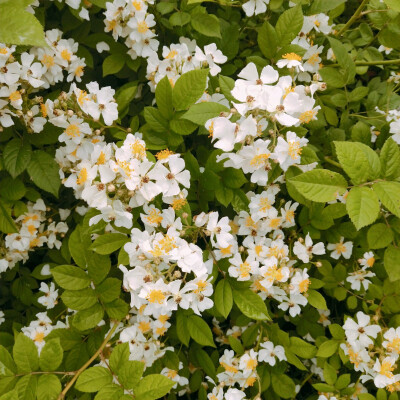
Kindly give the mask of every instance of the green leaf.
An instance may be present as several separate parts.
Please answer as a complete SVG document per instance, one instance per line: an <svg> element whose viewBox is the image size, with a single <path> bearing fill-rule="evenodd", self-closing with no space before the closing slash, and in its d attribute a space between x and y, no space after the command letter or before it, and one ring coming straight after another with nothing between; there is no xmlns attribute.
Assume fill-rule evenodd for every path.
<svg viewBox="0 0 400 400"><path fill-rule="evenodd" d="M356 142L347 142L342 141L338 142L334 142L338 159L344 170L351 179L354 184L357 185L366 182L366 181L376 179L380 173L380 163L379 158L375 152L368 146L362 143Z"/></svg>
<svg viewBox="0 0 400 400"><path fill-rule="evenodd" d="M13 139L8 143L4 149L3 157L5 169L9 172L12 177L14 178L20 174L25 170L29 163L31 158L32 152L30 144L19 139Z"/></svg>
<svg viewBox="0 0 400 400"><path fill-rule="evenodd" d="M259 47L264 56L268 58L268 59L272 59L275 55L277 51L278 47L278 37L274 27L267 21L265 21L261 28L258 30L258 34L257 39Z"/></svg>
<svg viewBox="0 0 400 400"><path fill-rule="evenodd" d="M217 310L222 316L226 319L232 309L233 303L232 289L229 283L225 278L219 281L216 287L214 297L214 303Z"/></svg>
<svg viewBox="0 0 400 400"><path fill-rule="evenodd" d="M190 335L188 327L188 317L180 310L178 310L176 314L176 325L177 335L180 341L186 346L190 345L189 344L190 339Z"/></svg>
<svg viewBox="0 0 400 400"><path fill-rule="evenodd" d="M164 118L159 110L153 107L145 107L144 110L144 116L147 123L155 132L161 133L165 133L169 128L169 124L168 120Z"/></svg>
<svg viewBox="0 0 400 400"><path fill-rule="evenodd" d="M242 170L231 168L225 168L221 173L222 183L223 181L224 186L234 189L237 189L244 185L244 184L248 182L242 171Z"/></svg>
<svg viewBox="0 0 400 400"><path fill-rule="evenodd" d="M308 292L308 300L309 304L318 309L324 310L328 310L325 299L324 298L321 293L315 290L311 289Z"/></svg>
<svg viewBox="0 0 400 400"><path fill-rule="evenodd" d="M324 342L323 342L318 349L316 356L326 358L330 357L334 354L335 354L339 346L339 342L334 340L328 340Z"/></svg>
<svg viewBox="0 0 400 400"><path fill-rule="evenodd" d="M240 290L234 289L233 294L234 301L237 306L242 313L246 316L252 319L259 320L270 320L267 308L263 300L255 293L249 289L244 289Z"/></svg>
<svg viewBox="0 0 400 400"><path fill-rule="evenodd" d="M56 400L61 392L62 390L61 384L59 378L53 374L47 375L41 375L38 380L37 393L37 398L41 400Z"/></svg>
<svg viewBox="0 0 400 400"><path fill-rule="evenodd" d="M26 190L25 186L21 180L22 179L16 178L14 179L9 176L6 177L0 181L0 187L2 188L1 192L1 196L8 200L15 201L20 199L25 195L26 191Z"/></svg>
<svg viewBox="0 0 400 400"><path fill-rule="evenodd" d="M38 377L34 375L26 375L21 378L18 381L16 385L16 391L17 389L19 399L28 400L36 400Z"/></svg>
<svg viewBox="0 0 400 400"><path fill-rule="evenodd" d="M203 69L197 70L190 71L182 75L176 82L173 89L173 104L176 110L186 110L199 99L203 94L206 89L207 85L208 69Z"/></svg>
<svg viewBox="0 0 400 400"><path fill-rule="evenodd" d="M213 379L216 379L216 370L213 362L211 358L207 353L207 352L202 349L198 349L197 351L196 349L196 358L200 366L205 372L205 373Z"/></svg>
<svg viewBox="0 0 400 400"><path fill-rule="evenodd" d="M233 96L231 95L231 91L234 87L235 85L235 81L230 77L219 75L218 80L221 91L224 95L229 101L233 101L235 100Z"/></svg>
<svg viewBox="0 0 400 400"><path fill-rule="evenodd" d="M19 6L13 2L0 4L0 24L1 28L0 35L0 42L9 44L24 45L47 47L47 43L45 41L44 31L42 26L36 17L32 14L23 9L23 5Z"/></svg>
<svg viewBox="0 0 400 400"><path fill-rule="evenodd" d="M70 265L63 265L55 267L51 271L51 272L57 284L64 289L73 290L79 290L88 287L90 283L90 279L88 275L81 269L77 267Z"/></svg>
<svg viewBox="0 0 400 400"><path fill-rule="evenodd" d="M186 113L182 115L181 119L186 119L198 125L203 126L210 119L219 116L223 112L229 112L230 110L225 106L219 103L211 102L203 102L197 103L192 105Z"/></svg>
<svg viewBox="0 0 400 400"><path fill-rule="evenodd" d="M208 346L215 347L212 332L209 326L203 319L196 315L191 315L187 320L187 325L190 336L198 343L203 346Z"/></svg>
<svg viewBox="0 0 400 400"><path fill-rule="evenodd" d="M159 111L162 117L168 120L171 120L173 116L172 95L172 88L169 80L167 75L162 79L161 79L157 85L155 93L156 102ZM158 3L161 4L163 3Z"/></svg>
<svg viewBox="0 0 400 400"><path fill-rule="evenodd" d="M93 289L89 288L78 290L66 290L61 296L62 300L67 307L76 310L84 310L92 306L97 303L97 298L95 293Z"/></svg>
<svg viewBox="0 0 400 400"><path fill-rule="evenodd" d="M0 376L13 376L15 375L17 371L17 367L15 363L10 354L4 346L0 345Z"/></svg>
<svg viewBox="0 0 400 400"><path fill-rule="evenodd" d="M130 353L129 348L129 344L127 343L122 343L113 348L109 361L110 367L114 373L117 373L124 363L128 362L129 360Z"/></svg>
<svg viewBox="0 0 400 400"><path fill-rule="evenodd" d="M89 248L99 254L105 255L110 254L115 251L122 247L123 245L129 241L129 238L125 235L121 233L107 233L98 237Z"/></svg>
<svg viewBox="0 0 400 400"><path fill-rule="evenodd" d="M393 232L386 224L382 223L378 223L373 225L372 225L368 231L367 235L367 239L370 249L378 249L385 248L393 241L394 237Z"/></svg>
<svg viewBox="0 0 400 400"><path fill-rule="evenodd" d="M138 361L126 361L117 371L118 378L123 387L127 389L135 389L137 386L143 374L145 366L144 362Z"/></svg>
<svg viewBox="0 0 400 400"><path fill-rule="evenodd" d="M385 250L384 257L384 266L387 273L390 281L392 282L396 281L400 279L400 249L392 245L388 245L390 246Z"/></svg>
<svg viewBox="0 0 400 400"><path fill-rule="evenodd" d="M331 10L346 2L346 0L332 0L328 1L324 0L313 0L307 14L309 15L313 15L321 13L326 13L326 12Z"/></svg>
<svg viewBox="0 0 400 400"><path fill-rule="evenodd" d="M302 358L309 359L314 357L317 351L317 348L313 345L297 337L291 337L290 340L290 350L296 355Z"/></svg>
<svg viewBox="0 0 400 400"><path fill-rule="evenodd" d="M15 389L14 389L10 391L9 392L2 395L0 395L0 400L20 400L18 394L17 390Z"/></svg>
<svg viewBox="0 0 400 400"><path fill-rule="evenodd" d="M56 339L46 340L45 345L41 351L39 361L40 369L43 371L55 371L60 365L62 361L63 357L63 350L59 338L54 338Z"/></svg>
<svg viewBox="0 0 400 400"><path fill-rule="evenodd" d="M111 302L119 297L121 290L121 282L119 279L115 278L107 278L107 279L103 281L100 285L97 286L95 290L98 295L99 295L101 300L106 303L107 303Z"/></svg>
<svg viewBox="0 0 400 400"><path fill-rule="evenodd" d="M54 158L47 153L41 150L36 150L32 155L31 159L27 167L27 171L36 186L58 197L58 193L61 182L60 183L59 171L59 167Z"/></svg>
<svg viewBox="0 0 400 400"><path fill-rule="evenodd" d="M135 392L136 400L151 400L158 399L167 394L175 384L175 383L163 375L156 374L148 375L141 380L136 388Z"/></svg>
<svg viewBox="0 0 400 400"><path fill-rule="evenodd" d="M112 383L112 375L108 369L100 366L96 366L87 369L79 376L76 382L75 387L78 391L89 393L96 392L106 385Z"/></svg>
<svg viewBox="0 0 400 400"><path fill-rule="evenodd" d="M400 183L396 182L378 182L374 183L372 187L375 193L377 194L379 199L386 208L393 214L400 218Z"/></svg>
<svg viewBox="0 0 400 400"><path fill-rule="evenodd" d="M337 379L337 373L336 369L332 366L326 361L325 362L323 372L324 378L327 384L332 385L334 385Z"/></svg>
<svg viewBox="0 0 400 400"><path fill-rule="evenodd" d="M337 68L329 67L325 67L321 69L320 68L319 73L323 80L327 85L330 88L343 88L343 87L346 83L345 77L341 73Z"/></svg>
<svg viewBox="0 0 400 400"><path fill-rule="evenodd" d="M221 38L220 26L220 22L218 18L214 15L212 15L205 13L204 14L198 13L191 20L191 24L194 29L198 32L205 36Z"/></svg>
<svg viewBox="0 0 400 400"><path fill-rule="evenodd" d="M90 236L84 233L81 226L77 226L70 236L68 242L68 247L71 255L77 265L83 268L86 268L88 264L88 254L87 250L91 245Z"/></svg>
<svg viewBox="0 0 400 400"><path fill-rule="evenodd" d="M245 350L243 345L242 345L241 341L234 336L230 335L232 336L228 336L228 340L231 347L238 355L242 355L243 354Z"/></svg>
<svg viewBox="0 0 400 400"><path fill-rule="evenodd" d="M339 193L341 195L347 190L347 183L343 176L332 171L321 169L314 169L290 179L289 181L298 191L302 195L309 200L317 202L325 202L334 201Z"/></svg>
<svg viewBox="0 0 400 400"><path fill-rule="evenodd" d="M356 71L355 70L355 64L351 57L348 53L346 47L338 40L331 37L328 37L329 42L334 53L337 61L341 68L343 72L343 76L346 83L351 83L354 79Z"/></svg>
<svg viewBox="0 0 400 400"><path fill-rule="evenodd" d="M328 327L330 332L334 339L342 340L345 336L345 332L343 328L338 324L330 324Z"/></svg>
<svg viewBox="0 0 400 400"><path fill-rule="evenodd" d="M129 305L123 300L118 298L108 303L104 303L105 310L111 319L121 319L127 315L129 311Z"/></svg>
<svg viewBox="0 0 400 400"><path fill-rule="evenodd" d="M172 130L174 132L178 134L179 135L188 135L192 133L197 127L198 126L190 121L182 119L179 119L177 114L177 116L169 122L169 126ZM171 138L171 134L168 139L169 143L172 145L174 145L170 143ZM183 139L179 138L177 139L180 141Z"/></svg>
<svg viewBox="0 0 400 400"><path fill-rule="evenodd" d="M112 383L105 386L97 393L94 399L95 400L121 400L122 397L124 392L122 388L122 387Z"/></svg>
<svg viewBox="0 0 400 400"><path fill-rule="evenodd" d="M233 198L233 193L232 189L231 189L221 185L216 188L215 193L216 198L220 203L226 207L232 202Z"/></svg>
<svg viewBox="0 0 400 400"><path fill-rule="evenodd" d="M102 67L103 69L103 77L114 74L118 73L121 70L125 64L125 59L124 55L120 54L112 54L110 55L104 59Z"/></svg>
<svg viewBox="0 0 400 400"><path fill-rule="evenodd" d="M187 14L189 13L178 11L180 12L176 12L170 16L169 21L172 26L183 26L190 22L191 18L190 14Z"/></svg>
<svg viewBox="0 0 400 400"><path fill-rule="evenodd" d="M381 150L380 156L381 168L381 173L384 178L391 179L395 179L400 176L400 152L398 144L391 138L388 138L385 142Z"/></svg>
<svg viewBox="0 0 400 400"><path fill-rule="evenodd" d="M384 0L385 4L390 8L398 12L400 12L400 3L396 0Z"/></svg>
<svg viewBox="0 0 400 400"><path fill-rule="evenodd" d="M346 202L346 208L348 212L350 218L358 231L363 227L372 224L377 218L379 214L380 208L378 197L372 189L367 187L353 187L350 191L347 197Z"/></svg>
<svg viewBox="0 0 400 400"><path fill-rule="evenodd" d="M115 95L115 99L118 105L118 109L119 113L122 113L125 108L129 107L129 106L131 102L134 98L137 92L137 89L138 85L137 81L132 81L134 82L129 82L123 85L117 90Z"/></svg>
<svg viewBox="0 0 400 400"><path fill-rule="evenodd" d="M18 232L18 230L13 220L10 215L11 214L11 210L10 210L3 205L1 201L0 202L0 231L6 233L14 233Z"/></svg>
<svg viewBox="0 0 400 400"><path fill-rule="evenodd" d="M96 327L103 317L104 313L103 309L99 304L95 304L95 305L85 310L79 311L75 314L73 321L73 326L79 330L82 331L90 329Z"/></svg>
<svg viewBox="0 0 400 400"><path fill-rule="evenodd" d="M275 27L277 35L279 47L283 47L291 43L295 39L297 35L300 31L303 25L303 17L302 10L301 6L296 6L283 12L280 16L277 22Z"/></svg>
<svg viewBox="0 0 400 400"><path fill-rule="evenodd" d="M281 375L272 374L271 381L272 387L275 393L282 398L286 399L291 398L295 396L295 384L293 380L286 375L281 374Z"/></svg>
<svg viewBox="0 0 400 400"><path fill-rule="evenodd" d="M340 376L339 376L335 384L335 386L337 389L341 390L348 387L351 381L351 375L349 374L344 374Z"/></svg>
<svg viewBox="0 0 400 400"><path fill-rule="evenodd" d="M13 349L13 357L16 364L19 372L31 372L39 370L39 360L37 348L33 341L22 333L20 333L16 338L15 343Z"/></svg>

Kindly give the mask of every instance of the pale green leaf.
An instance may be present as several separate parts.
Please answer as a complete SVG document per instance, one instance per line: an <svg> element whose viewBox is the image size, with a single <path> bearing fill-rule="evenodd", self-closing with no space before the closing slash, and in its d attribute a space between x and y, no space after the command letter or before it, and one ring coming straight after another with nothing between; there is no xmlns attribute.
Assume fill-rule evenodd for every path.
<svg viewBox="0 0 400 400"><path fill-rule="evenodd" d="M196 315L191 315L187 320L187 325L190 336L198 343L203 346L208 346L215 347L212 332L209 326L203 319Z"/></svg>
<svg viewBox="0 0 400 400"><path fill-rule="evenodd" d="M33 341L22 333L17 335L13 349L13 357L16 364L19 372L31 372L39 370L39 362L38 351L36 346Z"/></svg>
<svg viewBox="0 0 400 400"><path fill-rule="evenodd" d="M290 179L290 183L294 186L297 191L307 199L316 202L327 202L336 200L337 195L343 195L347 188L347 183L343 176L330 170L318 169L314 169Z"/></svg>
<svg viewBox="0 0 400 400"><path fill-rule="evenodd" d="M105 255L110 254L115 251L122 247L123 245L129 241L129 239L126 235L119 233L107 233L100 236L94 241L90 247L90 249L94 251L99 254Z"/></svg>
<svg viewBox="0 0 400 400"><path fill-rule="evenodd" d="M252 319L259 320L270 320L267 308L263 300L255 293L249 289L243 289L239 290L234 288L233 293L233 298L235 303L241 312L246 316Z"/></svg>
<svg viewBox="0 0 400 400"><path fill-rule="evenodd" d="M372 224L377 218L379 214L380 208L378 197L372 189L367 187L353 187L350 191L346 199L346 207L350 218L358 231L363 227Z"/></svg>
<svg viewBox="0 0 400 400"><path fill-rule="evenodd" d="M79 330L82 331L86 330L91 329L97 326L102 319L104 314L103 308L99 304L95 304L95 305L85 310L79 311L75 314L73 321L73 326Z"/></svg>
<svg viewBox="0 0 400 400"><path fill-rule="evenodd" d="M163 375L156 374L152 374L148 375L141 380L135 390L135 395L136 400L151 400L158 399L166 395L176 383Z"/></svg>
<svg viewBox="0 0 400 400"><path fill-rule="evenodd" d="M95 366L87 369L79 376L76 382L75 387L78 391L90 393L99 391L103 387L108 384L112 383L112 375L108 369L104 367L99 366Z"/></svg>
<svg viewBox="0 0 400 400"><path fill-rule="evenodd" d="M203 94L206 89L207 82L207 78L209 70L207 69L203 69L197 70L190 71L182 75L176 82L173 89L173 104L176 110L186 110L200 98Z"/></svg>
<svg viewBox="0 0 400 400"><path fill-rule="evenodd" d="M372 187L374 191L378 196L379 199L386 208L393 214L400 218L400 183L396 182L389 182L384 181L380 182L374 183Z"/></svg>
<svg viewBox="0 0 400 400"><path fill-rule="evenodd" d="M38 380L37 395L38 399L43 400L56 400L61 392L62 390L61 383L58 377L52 373L48 375L41 375Z"/></svg>
<svg viewBox="0 0 400 400"><path fill-rule="evenodd" d="M70 265L63 265L55 267L51 271L51 272L57 284L64 289L73 290L79 290L88 287L90 283L90 279L88 275L81 269L77 267Z"/></svg>
<svg viewBox="0 0 400 400"><path fill-rule="evenodd" d="M62 361L63 357L63 350L61 346L59 338L55 338L50 340L46 340L45 345L41 351L39 361L41 371L55 371L60 365Z"/></svg>
<svg viewBox="0 0 400 400"><path fill-rule="evenodd" d="M224 318L227 318L232 308L233 304L233 300L232 291L231 287L229 283L225 278L219 281L216 287L214 297L214 303L217 310Z"/></svg>
<svg viewBox="0 0 400 400"><path fill-rule="evenodd" d="M222 113L231 111L227 107L219 103L211 102L201 102L193 105L190 108L181 118L186 119L198 125L203 126L208 120L218 116Z"/></svg>

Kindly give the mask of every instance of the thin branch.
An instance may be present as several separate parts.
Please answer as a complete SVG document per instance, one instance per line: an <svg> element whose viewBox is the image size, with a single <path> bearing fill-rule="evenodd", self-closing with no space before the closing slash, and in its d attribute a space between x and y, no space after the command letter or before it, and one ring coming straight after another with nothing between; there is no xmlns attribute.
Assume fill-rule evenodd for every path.
<svg viewBox="0 0 400 400"><path fill-rule="evenodd" d="M363 0L362 2L351 18L348 21L337 33L337 34L335 35L340 36L356 21L359 17L364 8L367 4L369 0Z"/></svg>
<svg viewBox="0 0 400 400"><path fill-rule="evenodd" d="M115 325L113 326L108 334L94 355L76 372L74 376L68 383L64 389L60 394L58 398L58 400L62 400L64 399L66 394L73 385L83 371L87 369L92 362L97 358L113 335L118 326L118 321L115 321Z"/></svg>

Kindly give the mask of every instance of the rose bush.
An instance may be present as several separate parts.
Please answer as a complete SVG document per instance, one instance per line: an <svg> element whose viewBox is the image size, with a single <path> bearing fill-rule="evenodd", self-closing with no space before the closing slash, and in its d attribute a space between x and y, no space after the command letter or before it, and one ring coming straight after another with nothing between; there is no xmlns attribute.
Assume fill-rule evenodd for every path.
<svg viewBox="0 0 400 400"><path fill-rule="evenodd" d="M94 0L1 0L0 13L0 400L228 399L396 400L400 389L400 148L400 4L398 0L218 0L214 1Z"/></svg>

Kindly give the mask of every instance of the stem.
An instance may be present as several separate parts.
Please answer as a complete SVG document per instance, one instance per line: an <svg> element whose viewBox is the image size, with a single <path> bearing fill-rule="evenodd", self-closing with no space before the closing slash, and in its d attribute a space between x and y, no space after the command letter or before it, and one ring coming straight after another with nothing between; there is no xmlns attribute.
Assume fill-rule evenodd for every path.
<svg viewBox="0 0 400 400"><path fill-rule="evenodd" d="M330 163L330 164L342 169L342 168L341 164L329 158L330 157L325 156L324 159L326 162Z"/></svg>
<svg viewBox="0 0 400 400"><path fill-rule="evenodd" d="M77 372L75 371L38 371L34 372L30 372L25 374L18 374L14 375L16 377L20 377L28 375L44 375L49 374L68 375L73 375Z"/></svg>
<svg viewBox="0 0 400 400"><path fill-rule="evenodd" d="M341 36L355 21L360 15L362 11L366 5L369 0L363 0L362 2L353 15L343 27L338 31L336 35L339 36Z"/></svg>
<svg viewBox="0 0 400 400"><path fill-rule="evenodd" d="M392 60L384 60L364 61L356 61L354 62L356 66L366 66L385 65L395 65L400 64L400 59L394 59ZM327 66L332 67L339 67L340 65L336 63L334 64L327 65Z"/></svg>
<svg viewBox="0 0 400 400"><path fill-rule="evenodd" d="M76 372L74 376L68 383L64 389L60 394L57 400L62 400L64 399L66 394L73 385L83 371L88 368L88 367L97 357L102 351L106 345L113 335L118 326L119 321L115 321L115 325L113 326L108 334L94 355Z"/></svg>

